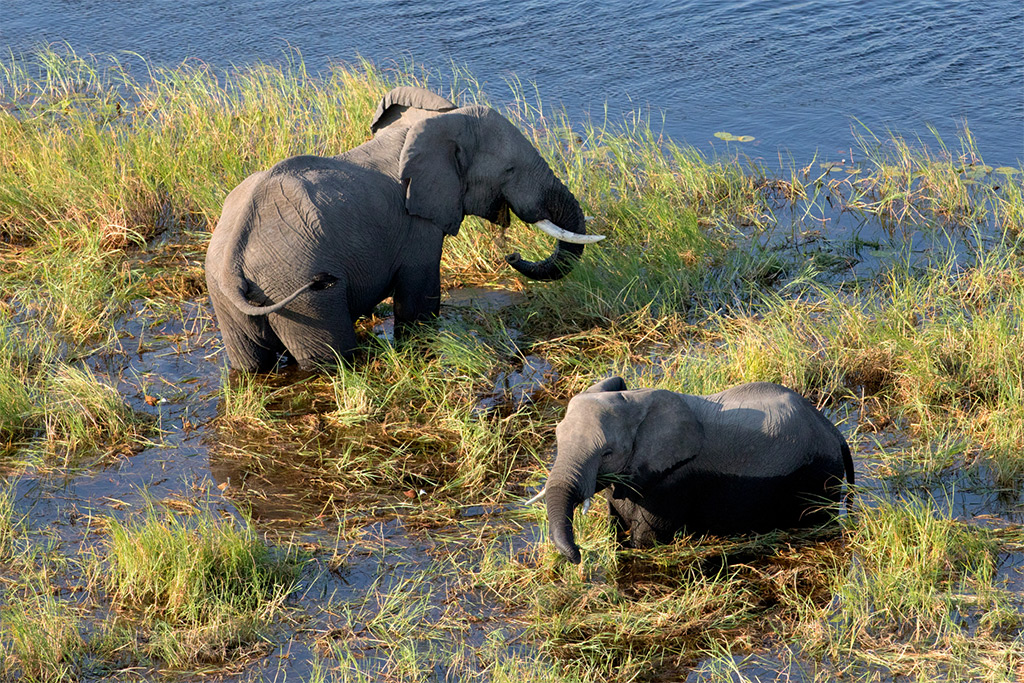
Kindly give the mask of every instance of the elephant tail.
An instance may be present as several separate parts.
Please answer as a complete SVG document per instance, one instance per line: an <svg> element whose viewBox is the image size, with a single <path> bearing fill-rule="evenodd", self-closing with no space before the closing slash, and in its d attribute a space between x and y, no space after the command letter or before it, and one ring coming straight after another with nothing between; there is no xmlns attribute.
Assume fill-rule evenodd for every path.
<svg viewBox="0 0 1024 683"><path fill-rule="evenodd" d="M239 276L236 286L231 288L226 288L225 293L238 311L249 316L262 316L277 312L281 310L301 294L307 291L318 291L329 288L335 285L338 279L337 277L325 272L315 274L311 281L302 286L280 301L271 305L256 305L249 302L246 297L246 290L243 277Z"/></svg>

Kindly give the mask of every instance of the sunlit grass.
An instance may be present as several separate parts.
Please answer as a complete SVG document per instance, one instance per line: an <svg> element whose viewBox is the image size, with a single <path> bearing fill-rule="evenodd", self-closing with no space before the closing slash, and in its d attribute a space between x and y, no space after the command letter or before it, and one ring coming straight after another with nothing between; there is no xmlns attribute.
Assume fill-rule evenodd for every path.
<svg viewBox="0 0 1024 683"><path fill-rule="evenodd" d="M823 652L833 661L855 670L883 666L893 673L922 677L949 676L953 680L1013 680L1024 654L1019 638L1024 619L1020 597L1004 589L995 580L1003 540L998 532L954 521L933 502L919 497L905 500L876 501L863 509L850 530L848 541L853 560L848 570L835 576L836 611L825 610L818 622L809 618L797 628L804 649Z"/></svg>
<svg viewBox="0 0 1024 683"><path fill-rule="evenodd" d="M85 643L79 631L80 619L70 606L45 592L36 592L24 597L9 596L0 612L0 669L14 680L41 682L75 680L79 668L78 659L85 649Z"/></svg>
<svg viewBox="0 0 1024 683"><path fill-rule="evenodd" d="M984 168L966 128L959 147L862 134L861 167L834 172L768 171L745 159L710 158L657 136L641 114L627 122L572 124L518 88L505 112L534 142L609 240L589 247L569 278L553 283L522 282L511 274L502 257L515 249L532 258L550 251L551 241L516 224L504 234L474 218L444 247L444 287L479 285L515 293L518 300L496 309L445 306L442 319L398 344L361 322L362 344L354 362L313 374L225 375L211 390L218 412L201 437L216 464L232 466L224 494L241 507L294 506L312 526L337 524L330 571L379 563L362 596L340 604L309 594L299 601L315 610L326 601L339 629L319 635L312 680L421 680L446 673L497 681L638 681L670 677L744 677L747 665L869 680L904 674L923 680L1011 680L1021 661L1021 601L993 578L1000 561L1024 548L1013 532L969 526L920 501L883 498L847 524L843 538L779 534L749 539L687 539L646 551L619 551L603 506L577 520L583 568L568 566L547 543L543 510L515 507L542 482L553 454L553 432L569 397L613 372L635 387L652 386L703 395L746 380L789 384L834 415L890 492L909 480L939 483L962 470L989 486L1015 491L1024 472L1024 351L1021 346L1023 193L1018 170ZM88 369L139 296L172 303L203 299L202 252L226 193L248 174L296 153L335 154L365 141L376 100L394 84L426 82L424 76L358 64L309 75L300 59L227 71L193 61L169 70L150 66L144 81L115 61L50 51L0 69L0 448L5 464L74 469L92 457L133 451L149 432L112 379ZM96 523L90 597L111 617L84 616L18 580L2 599L18 636L3 636L5 674L60 676L76 672L84 650L100 667L241 668L278 642L267 626L283 622L283 599L296 577L294 556L280 557L250 529L204 514L188 519L148 510L140 520ZM839 248L826 239L810 260L771 245L779 232L819 231L830 209L879 222L891 236L892 254L869 279L829 278L826 266ZM0 489L0 562L53 591L75 563L51 564L32 553L8 489ZM432 553L416 577L386 540L364 539L367 524L384 518ZM917 233L944 231L950 248L915 262L909 240ZM488 101L470 76L460 76L459 101ZM58 649L33 661L31 644L45 638ZM461 641L476 629L493 633L482 643ZM872 448L872 440L894 435L899 446ZM524 386L503 387L520 368ZM307 628L297 615L282 630ZM549 369L529 376L531 361Z"/></svg>
<svg viewBox="0 0 1024 683"><path fill-rule="evenodd" d="M91 458L130 453L142 443L150 429L150 422L129 407L115 389L85 366L67 364L56 359L54 347L39 345L24 338L14 326L0 328L0 454L9 458L16 455L18 460L42 461L48 465L64 467L75 466Z"/></svg>
<svg viewBox="0 0 1024 683"><path fill-rule="evenodd" d="M25 61L0 64L0 99L10 105L0 111L0 227L5 245L0 280L10 292L16 283L35 283L16 297L17 309L42 308L41 316L74 339L93 337L111 314L122 313L124 302L144 288L144 278L130 270L121 249L141 249L152 236L171 230L184 231L199 252L216 219L226 193L249 174L296 153L336 154L369 138L369 121L377 100L392 84L370 64L335 69L324 79L309 75L300 60L283 67L256 66L227 75L194 61L173 70L149 66L146 81L138 81L116 59L81 58L71 52L47 50Z"/></svg>
<svg viewBox="0 0 1024 683"><path fill-rule="evenodd" d="M92 563L92 581L107 593L115 609L127 614L137 614L150 631L149 654L176 668L205 663L224 663L233 652L253 642L263 628L282 608L283 600L292 589L300 566L298 557L276 551L260 540L250 528L203 513L186 519L151 508L137 521L122 522L108 518L106 539Z"/></svg>

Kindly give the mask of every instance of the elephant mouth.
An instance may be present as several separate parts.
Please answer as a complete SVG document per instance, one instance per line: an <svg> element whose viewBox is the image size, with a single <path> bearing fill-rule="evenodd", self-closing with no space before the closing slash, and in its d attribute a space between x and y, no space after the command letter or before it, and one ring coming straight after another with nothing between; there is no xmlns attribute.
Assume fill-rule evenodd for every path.
<svg viewBox="0 0 1024 683"><path fill-rule="evenodd" d="M503 198L498 197L485 213L483 217L488 221L505 229L509 228L511 221L511 214L509 205Z"/></svg>

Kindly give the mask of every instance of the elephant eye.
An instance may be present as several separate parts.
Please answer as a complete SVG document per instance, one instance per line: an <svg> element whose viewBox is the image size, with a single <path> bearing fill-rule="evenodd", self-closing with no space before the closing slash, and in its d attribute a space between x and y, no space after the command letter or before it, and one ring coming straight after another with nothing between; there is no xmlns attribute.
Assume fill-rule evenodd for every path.
<svg viewBox="0 0 1024 683"><path fill-rule="evenodd" d="M515 173L516 169L515 166L508 166L505 170L504 172L506 176L511 176Z"/></svg>

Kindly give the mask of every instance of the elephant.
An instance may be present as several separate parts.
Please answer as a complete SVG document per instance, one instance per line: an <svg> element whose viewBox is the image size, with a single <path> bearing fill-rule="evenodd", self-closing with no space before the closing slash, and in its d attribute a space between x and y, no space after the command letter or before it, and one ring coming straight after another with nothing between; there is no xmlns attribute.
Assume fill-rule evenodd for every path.
<svg viewBox="0 0 1024 683"><path fill-rule="evenodd" d="M581 256L585 245L603 237L586 234L584 215L574 194L560 181L528 139L504 116L485 106L459 106L422 88L400 87L383 96L371 124L372 139L335 157L297 155L247 177L228 194L207 250L205 267L208 289L232 369L261 372L272 369L284 350L304 369L350 358L357 345L353 322L392 295L397 334L401 336L412 325L438 315L440 302L440 263L444 236L457 234L465 215L474 215L508 228L510 210L558 239L553 251L543 262L526 261L516 252L505 257L510 265L528 278L551 281L565 276Z"/></svg>
<svg viewBox="0 0 1024 683"><path fill-rule="evenodd" d="M530 503L545 497L549 534L557 550L575 565L582 559L572 529L575 508L603 488L618 537L623 544L637 548L671 541L677 532L722 535L764 532L783 528L824 526L837 520L844 476L850 487L856 482L850 449L841 432L804 397L788 388L769 382L745 383L712 395L689 395L661 389L628 390L622 377L608 377L572 398L556 431L557 454L544 489Z"/></svg>

